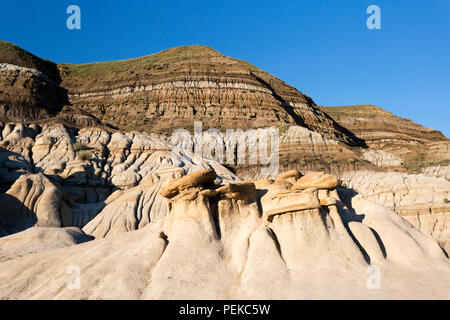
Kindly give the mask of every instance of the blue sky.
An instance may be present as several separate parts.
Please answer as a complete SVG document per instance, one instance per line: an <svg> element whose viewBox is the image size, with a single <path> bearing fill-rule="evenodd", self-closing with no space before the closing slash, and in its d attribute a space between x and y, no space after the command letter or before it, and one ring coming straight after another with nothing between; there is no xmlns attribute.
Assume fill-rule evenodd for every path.
<svg viewBox="0 0 450 320"><path fill-rule="evenodd" d="M2 1L0 13L0 39L10 41L39 56L58 62L81 63L132 58L157 52L175 46L194 44L208 45L228 56L244 59L282 79L313 98L318 105L375 104L403 117L409 118L428 127L440 130L449 138L450 134L450 0L411 1L403 0L383 0L245 1L138 1L130 0L102 1L53 1ZM81 30L67 30L66 25L66 7L76 3L81 9ZM366 27L367 7L373 3L381 8L381 30L370 30Z"/></svg>

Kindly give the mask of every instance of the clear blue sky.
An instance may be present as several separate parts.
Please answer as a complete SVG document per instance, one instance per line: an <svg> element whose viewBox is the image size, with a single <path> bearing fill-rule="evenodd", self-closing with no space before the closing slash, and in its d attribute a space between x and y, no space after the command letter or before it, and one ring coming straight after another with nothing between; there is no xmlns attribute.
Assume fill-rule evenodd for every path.
<svg viewBox="0 0 450 320"><path fill-rule="evenodd" d="M244 59L273 74L310 96L321 105L375 104L403 117L409 118L423 125L441 130L449 138L450 130L450 0L411 1L407 0L364 0L230 1L142 1L126 0L109 1L59 0L55 1L2 1L0 13L0 39L10 41L39 56L58 62L81 63L132 58L157 52L170 47L193 44L208 45L228 56ZM71 3L80 6L82 15L82 30L69 31L66 27L66 9ZM371 3L381 7L382 30L369 30L366 26L366 9Z"/></svg>

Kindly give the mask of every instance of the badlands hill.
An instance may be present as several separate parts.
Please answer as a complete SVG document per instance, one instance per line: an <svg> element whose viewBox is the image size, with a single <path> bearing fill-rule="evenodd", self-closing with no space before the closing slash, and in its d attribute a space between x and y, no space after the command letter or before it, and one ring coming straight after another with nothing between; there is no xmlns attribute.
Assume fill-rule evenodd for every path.
<svg viewBox="0 0 450 320"><path fill-rule="evenodd" d="M210 127L218 129L235 128L253 128L286 125L300 125L327 137L352 145L363 145L363 141L356 138L351 132L340 126L316 107L312 99L275 77L244 61L227 57L213 49L205 46L186 46L170 49L148 56L135 59L78 65L59 65L63 79L62 85L68 89L71 104L77 106L108 123L126 130L166 131L175 128L192 126L193 120L201 120L206 128Z"/></svg>
<svg viewBox="0 0 450 320"><path fill-rule="evenodd" d="M399 118L379 108L358 106L319 109L310 98L271 75L243 61L226 57L209 47L195 46L175 48L137 59L81 65L56 64L39 58L9 43L0 42L0 106L5 110L0 125L0 299L45 298L90 299L97 298L173 299L298 298L426 298L449 299L450 289L450 184L447 165L448 140L439 133ZM194 154L192 148L178 148L165 131L180 127L192 129L193 120L201 120L206 128L255 128L246 137L250 140L262 136L273 128L279 131L279 172L263 173L259 164L222 165L206 154ZM73 288L71 270L80 270L80 287ZM380 287L370 276L379 271L381 276ZM246 156L250 157L250 145L246 145Z"/></svg>
<svg viewBox="0 0 450 320"><path fill-rule="evenodd" d="M80 110L93 117L122 130L146 130L156 132L166 132L175 128L192 128L193 120L201 120L206 128L211 127L219 129L232 128L256 128L286 124L303 126L326 137L341 141L350 145L364 145L363 141L357 138L349 131L339 125L316 107L312 99L275 77L244 61L227 57L206 46L187 46L169 49L152 55L134 59L86 64L82 65L62 64L58 65L41 59L12 44L2 41L0 48L1 75L5 77L3 85L14 93L3 97L3 103L10 111L5 120L12 121L23 119L35 120L45 118L49 115L56 115L63 105L71 105L73 110ZM66 96L58 97L52 92L34 90L34 82L39 82L41 86L59 89L64 88ZM17 83L17 78L25 71L31 72L31 80ZM14 100L16 96L28 96L34 97L34 104ZM51 105L45 101L50 97L57 100ZM33 82L33 86L29 87L29 82Z"/></svg>
<svg viewBox="0 0 450 320"><path fill-rule="evenodd" d="M134 59L77 65L69 64L55 64L37 57L12 44L2 41L0 45L0 78L3 87L0 97L0 106L5 111L0 121L42 124L62 124L76 130L91 126L99 126L110 132L144 131L170 133L177 128L193 129L194 121L201 119L204 131L210 127L222 130L273 127L286 134L280 147L280 164L284 170L322 170L335 173L351 170L374 170L385 168L414 173L424 172L435 176L448 177L449 141L437 131L425 128L373 106L327 107L318 108L312 99L277 78L245 61L225 56L213 49L205 46L188 46L173 48L151 55ZM256 166L229 166L239 175L254 176L259 173ZM367 150L367 144L371 145L371 150Z"/></svg>
<svg viewBox="0 0 450 320"><path fill-rule="evenodd" d="M426 171L450 180L450 170L447 169L450 164L450 140L443 135L440 131L424 127L410 120L396 116L389 112L373 105L358 105L356 106L334 107L319 107L339 123L353 132L360 138L365 140L372 150L379 150L394 156L400 161L392 162L392 167L403 168L413 173L418 173Z"/></svg>

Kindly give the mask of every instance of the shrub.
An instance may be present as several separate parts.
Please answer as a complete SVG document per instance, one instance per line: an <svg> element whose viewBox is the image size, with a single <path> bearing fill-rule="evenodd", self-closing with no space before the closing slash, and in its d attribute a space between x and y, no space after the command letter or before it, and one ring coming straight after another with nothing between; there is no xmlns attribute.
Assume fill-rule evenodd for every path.
<svg viewBox="0 0 450 320"><path fill-rule="evenodd" d="M280 135L286 132L289 128L289 126L287 125L281 125L279 128L279 133Z"/></svg>
<svg viewBox="0 0 450 320"><path fill-rule="evenodd" d="M77 156L79 160L86 161L90 160L92 156L93 155L89 152L85 150L81 150L77 152Z"/></svg>
<svg viewBox="0 0 450 320"><path fill-rule="evenodd" d="M88 150L89 148L86 144L79 142L75 142L77 143L72 144L72 147L75 152L83 151L84 150Z"/></svg>
<svg viewBox="0 0 450 320"><path fill-rule="evenodd" d="M444 203L448 204L449 202L450 201L446 198L443 199Z"/></svg>

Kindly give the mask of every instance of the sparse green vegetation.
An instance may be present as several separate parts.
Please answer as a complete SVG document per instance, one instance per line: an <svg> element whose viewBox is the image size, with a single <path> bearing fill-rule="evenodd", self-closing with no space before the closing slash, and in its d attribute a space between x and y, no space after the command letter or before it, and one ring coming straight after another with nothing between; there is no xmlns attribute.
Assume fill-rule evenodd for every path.
<svg viewBox="0 0 450 320"><path fill-rule="evenodd" d="M88 150L89 148L86 144L79 142L75 142L77 143L72 144L72 147L73 151L77 152L82 151Z"/></svg>
<svg viewBox="0 0 450 320"><path fill-rule="evenodd" d="M395 117L394 115L387 111L383 109L373 105L354 105L350 106L339 106L333 107L319 106L320 109L328 114L334 118L337 116L347 116L366 118L375 118L376 116L383 115L384 117L389 116Z"/></svg>
<svg viewBox="0 0 450 320"><path fill-rule="evenodd" d="M279 129L279 133L280 135L286 132L289 128L289 126L287 125L282 125L277 129Z"/></svg>
<svg viewBox="0 0 450 320"><path fill-rule="evenodd" d="M72 143L72 148L76 153L78 159L83 161L87 161L91 159L92 155L88 150L90 149L87 145L81 142L77 142L73 144Z"/></svg>
<svg viewBox="0 0 450 320"><path fill-rule="evenodd" d="M77 157L79 160L86 161L90 160L92 158L92 154L88 151L84 150L81 150L77 152Z"/></svg>
<svg viewBox="0 0 450 320"><path fill-rule="evenodd" d="M385 143L381 149L384 149L392 146L393 145L393 141L389 141Z"/></svg>
<svg viewBox="0 0 450 320"><path fill-rule="evenodd" d="M126 72L129 73L145 70L156 69L162 69L171 63L187 60L193 57L198 57L223 56L218 52L210 47L194 45L196 46L187 46L172 48L150 55L138 58L118 61L111 61L78 65L72 64L61 64L60 66L67 75L82 76L99 76L114 73Z"/></svg>
<svg viewBox="0 0 450 320"><path fill-rule="evenodd" d="M450 164L450 160L438 161L428 161L423 157L419 156L418 158L415 158L404 163L404 167L406 168L408 172L413 173L421 173L423 169L429 167L442 166L446 166Z"/></svg>

